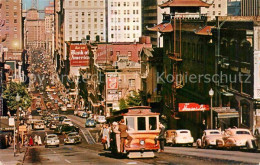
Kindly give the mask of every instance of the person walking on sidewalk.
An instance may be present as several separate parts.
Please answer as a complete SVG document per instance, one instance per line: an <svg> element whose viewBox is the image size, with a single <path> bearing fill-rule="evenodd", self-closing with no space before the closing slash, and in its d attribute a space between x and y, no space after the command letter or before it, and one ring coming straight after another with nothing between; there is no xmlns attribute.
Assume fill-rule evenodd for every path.
<svg viewBox="0 0 260 165"><path fill-rule="evenodd" d="M41 136L39 134L38 139L38 145L41 146L42 144Z"/></svg>
<svg viewBox="0 0 260 165"><path fill-rule="evenodd" d="M34 144L32 136L30 136L29 139L29 146L33 146Z"/></svg>
<svg viewBox="0 0 260 165"><path fill-rule="evenodd" d="M160 147L160 152L164 152L164 148L165 138L165 126L164 125L160 123L159 127L160 131L160 132L157 138L155 138L155 142L156 146L158 145L157 142L159 139Z"/></svg>

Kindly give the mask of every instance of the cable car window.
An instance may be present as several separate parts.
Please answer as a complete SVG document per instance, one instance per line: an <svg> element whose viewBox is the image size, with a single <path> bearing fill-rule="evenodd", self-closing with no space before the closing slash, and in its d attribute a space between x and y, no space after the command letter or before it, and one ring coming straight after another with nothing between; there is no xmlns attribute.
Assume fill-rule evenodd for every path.
<svg viewBox="0 0 260 165"><path fill-rule="evenodd" d="M134 117L126 117L126 125L127 125L129 130L134 130Z"/></svg>
<svg viewBox="0 0 260 165"><path fill-rule="evenodd" d="M156 130L157 128L157 121L156 117L149 117L149 129L152 130Z"/></svg>
<svg viewBox="0 0 260 165"><path fill-rule="evenodd" d="M146 126L145 117L138 117L138 130L146 130Z"/></svg>

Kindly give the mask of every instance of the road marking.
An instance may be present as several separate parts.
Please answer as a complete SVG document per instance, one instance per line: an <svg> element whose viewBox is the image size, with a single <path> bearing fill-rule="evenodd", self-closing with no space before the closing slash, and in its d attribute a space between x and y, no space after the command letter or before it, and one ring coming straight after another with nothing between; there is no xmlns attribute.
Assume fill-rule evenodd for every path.
<svg viewBox="0 0 260 165"><path fill-rule="evenodd" d="M126 164L138 164L135 162L129 162Z"/></svg>
<svg viewBox="0 0 260 165"><path fill-rule="evenodd" d="M66 162L70 164L72 163L69 161L70 160L65 159Z"/></svg>

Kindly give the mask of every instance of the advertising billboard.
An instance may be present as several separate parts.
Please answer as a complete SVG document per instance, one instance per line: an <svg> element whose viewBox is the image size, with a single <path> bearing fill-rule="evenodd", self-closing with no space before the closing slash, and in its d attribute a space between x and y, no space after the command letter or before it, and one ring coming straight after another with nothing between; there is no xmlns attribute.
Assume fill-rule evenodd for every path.
<svg viewBox="0 0 260 165"><path fill-rule="evenodd" d="M89 66L89 50L87 46L88 45L82 44L71 44L70 47L70 66Z"/></svg>
<svg viewBox="0 0 260 165"><path fill-rule="evenodd" d="M118 101L118 90L108 90L107 93L107 101Z"/></svg>
<svg viewBox="0 0 260 165"><path fill-rule="evenodd" d="M118 89L118 77L107 77L107 89Z"/></svg>
<svg viewBox="0 0 260 165"><path fill-rule="evenodd" d="M195 103L179 103L179 112L185 112L200 111L208 111L209 109L209 105L203 105L202 103L202 105Z"/></svg>

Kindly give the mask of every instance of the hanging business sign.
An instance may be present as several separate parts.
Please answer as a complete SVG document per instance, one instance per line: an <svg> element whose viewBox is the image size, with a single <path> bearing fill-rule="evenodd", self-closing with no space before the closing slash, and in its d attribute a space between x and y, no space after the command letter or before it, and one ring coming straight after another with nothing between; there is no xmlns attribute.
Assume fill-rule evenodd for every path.
<svg viewBox="0 0 260 165"><path fill-rule="evenodd" d="M118 89L118 77L111 77L107 76L107 89Z"/></svg>
<svg viewBox="0 0 260 165"><path fill-rule="evenodd" d="M208 111L209 109L209 105L200 104L202 105L195 103L179 103L179 112L184 112L199 111Z"/></svg>
<svg viewBox="0 0 260 165"><path fill-rule="evenodd" d="M89 66L89 50L86 44L71 44L70 47L70 66L80 66L78 67L85 66Z"/></svg>
<svg viewBox="0 0 260 165"><path fill-rule="evenodd" d="M0 95L0 116L3 116L3 99Z"/></svg>

